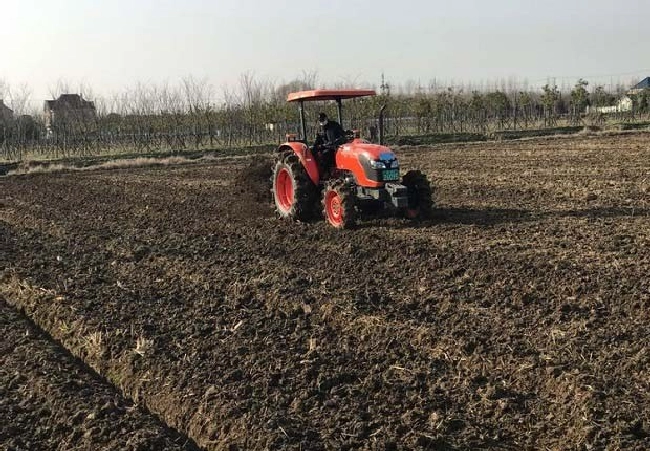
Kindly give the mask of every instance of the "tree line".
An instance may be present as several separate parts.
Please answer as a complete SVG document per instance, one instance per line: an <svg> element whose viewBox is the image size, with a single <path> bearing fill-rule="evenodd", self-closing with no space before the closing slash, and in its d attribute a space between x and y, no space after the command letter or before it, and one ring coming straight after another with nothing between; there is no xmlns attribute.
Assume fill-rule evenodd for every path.
<svg viewBox="0 0 650 451"><path fill-rule="evenodd" d="M140 84L108 97L95 96L86 85L76 90L95 103L93 115L72 111L54 117L48 127L41 113L25 114L30 91L24 84L10 96L16 114L10 119L0 117L0 155L7 160L17 160L27 157L55 157L125 152L141 154L276 144L284 140L287 133L297 133L299 120L297 106L286 102L288 92L315 88L317 84L316 74L307 73L292 82L279 84L258 79L251 73L241 75L237 88L223 88L220 101L215 101L215 90L205 79L185 78L178 84ZM589 82L580 78L568 92L549 82L540 89L515 89L511 86L484 88L410 85L394 88L382 80L377 96L347 101L344 106L344 128L359 130L363 137L375 139L380 108L386 104L384 119L385 134L389 136L471 133L489 134L506 130L527 130L602 122L603 115L584 116L586 105L603 106L613 104L622 92L609 92L602 86L589 87ZM631 112L618 115L617 120L634 120L649 113L650 90L645 90L632 96L634 105ZM336 117L333 103L305 103L309 136L315 136L317 112L323 110ZM75 92L69 85L60 84L51 92L53 99L63 93ZM0 99L7 95L8 87L0 82ZM336 88L354 87L340 84Z"/></svg>

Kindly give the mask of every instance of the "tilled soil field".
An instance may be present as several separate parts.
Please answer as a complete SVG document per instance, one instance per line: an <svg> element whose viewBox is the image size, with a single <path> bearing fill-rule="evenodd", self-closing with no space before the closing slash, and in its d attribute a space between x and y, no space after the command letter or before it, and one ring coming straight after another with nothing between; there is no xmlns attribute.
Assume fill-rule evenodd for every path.
<svg viewBox="0 0 650 451"><path fill-rule="evenodd" d="M28 321L0 298L0 323L3 333L0 349L0 444L4 450L143 450L147 449L172 450L196 450L195 446L167 429L157 420L125 400L117 393L112 385L98 379L74 358L53 343Z"/></svg>
<svg viewBox="0 0 650 451"><path fill-rule="evenodd" d="M0 224L9 259L1 279L0 294L123 392L208 450L561 449L650 450L650 135L636 134L398 149L403 168L419 167L433 179L440 207L430 222L410 223L395 219L371 219L350 231L335 231L321 222L295 223L278 221L270 208L266 172L249 159L224 159L210 164L18 176L0 179Z"/></svg>

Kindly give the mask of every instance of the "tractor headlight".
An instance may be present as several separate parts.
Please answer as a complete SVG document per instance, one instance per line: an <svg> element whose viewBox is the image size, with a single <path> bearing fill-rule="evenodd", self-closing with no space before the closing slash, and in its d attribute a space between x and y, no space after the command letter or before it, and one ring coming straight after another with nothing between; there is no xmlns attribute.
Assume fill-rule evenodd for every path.
<svg viewBox="0 0 650 451"><path fill-rule="evenodd" d="M386 167L385 163L381 161L379 161L371 160L370 163L371 168L374 169L385 169Z"/></svg>

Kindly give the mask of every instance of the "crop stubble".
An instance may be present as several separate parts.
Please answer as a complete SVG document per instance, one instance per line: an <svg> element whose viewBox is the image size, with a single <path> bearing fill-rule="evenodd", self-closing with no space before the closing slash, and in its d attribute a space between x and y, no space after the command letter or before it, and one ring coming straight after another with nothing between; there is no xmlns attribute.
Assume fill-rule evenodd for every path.
<svg viewBox="0 0 650 451"><path fill-rule="evenodd" d="M0 297L0 323L3 333L0 349L0 446L6 450L133 450L155 449L160 450L193 450L197 448L172 431L167 430L160 422L116 393L113 387L90 373L80 363L45 336L26 319Z"/></svg>

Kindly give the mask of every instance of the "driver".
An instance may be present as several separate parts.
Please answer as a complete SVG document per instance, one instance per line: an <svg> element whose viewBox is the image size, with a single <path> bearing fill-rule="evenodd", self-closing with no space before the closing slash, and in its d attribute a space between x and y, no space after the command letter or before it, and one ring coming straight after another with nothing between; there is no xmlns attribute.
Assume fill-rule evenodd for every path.
<svg viewBox="0 0 650 451"><path fill-rule="evenodd" d="M321 112L318 116L318 121L321 127L321 132L317 134L316 140L313 147L315 153L318 155L324 172L328 171L334 164L335 154L337 147L346 142L345 133L341 125L337 122L329 119L327 115Z"/></svg>

